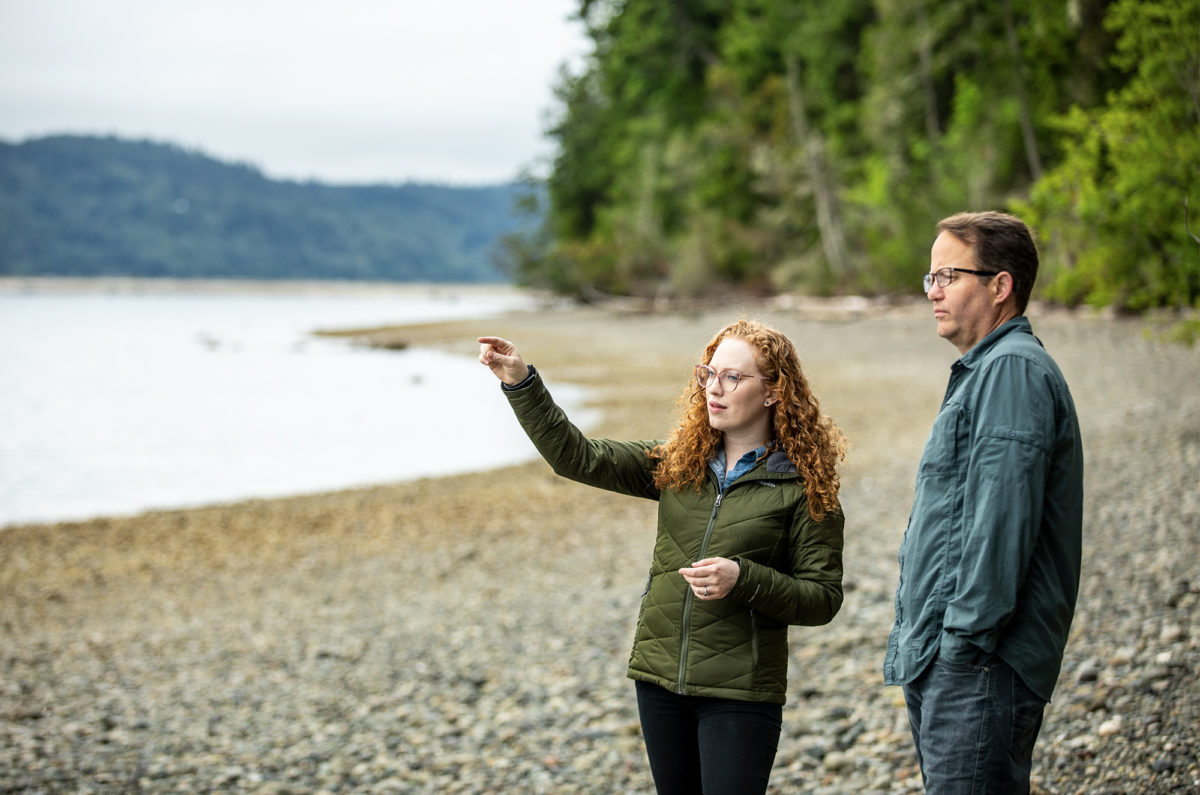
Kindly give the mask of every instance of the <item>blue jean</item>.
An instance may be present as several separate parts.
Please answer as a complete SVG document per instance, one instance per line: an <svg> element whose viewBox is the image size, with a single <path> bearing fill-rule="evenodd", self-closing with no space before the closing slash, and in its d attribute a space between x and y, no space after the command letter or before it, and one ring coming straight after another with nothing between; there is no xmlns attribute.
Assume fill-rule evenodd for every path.
<svg viewBox="0 0 1200 795"><path fill-rule="evenodd" d="M938 657L918 678L904 688L908 716L927 795L969 795L1029 793L1033 748L1041 726L1045 702L1030 691L1012 668L993 654L977 664L954 664Z"/></svg>
<svg viewBox="0 0 1200 795"><path fill-rule="evenodd" d="M635 682L643 736L657 792L661 795L745 795L765 793L778 745L782 722L782 705L704 697L679 695L654 684Z"/></svg>

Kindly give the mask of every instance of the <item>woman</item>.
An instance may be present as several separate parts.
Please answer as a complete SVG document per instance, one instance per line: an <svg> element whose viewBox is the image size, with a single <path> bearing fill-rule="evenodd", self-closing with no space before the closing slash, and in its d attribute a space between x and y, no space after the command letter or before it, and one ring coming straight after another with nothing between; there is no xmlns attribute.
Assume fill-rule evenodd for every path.
<svg viewBox="0 0 1200 795"><path fill-rule="evenodd" d="M497 377L527 435L556 473L585 484L659 501L657 535L649 579L642 600L628 674L635 681L640 718L653 778L659 793L765 793L778 742L787 682L787 625L821 625L830 622L842 604L842 515L838 499L838 462L844 458L844 440L809 389L794 347L782 333L755 322L740 320L720 331L708 346L682 399L682 418L664 443L588 440L556 406L536 370L526 364L513 344L499 337L480 337L480 359Z"/></svg>

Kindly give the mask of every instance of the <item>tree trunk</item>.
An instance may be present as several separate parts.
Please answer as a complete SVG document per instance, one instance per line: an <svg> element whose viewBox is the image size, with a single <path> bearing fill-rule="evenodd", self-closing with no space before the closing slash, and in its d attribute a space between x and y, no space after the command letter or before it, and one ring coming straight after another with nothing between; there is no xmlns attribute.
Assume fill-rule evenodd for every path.
<svg viewBox="0 0 1200 795"><path fill-rule="evenodd" d="M809 131L806 118L806 109L801 81L799 58L790 55L787 59L787 83L789 98L789 109L796 137L806 155L813 186L818 229L824 255L832 273L839 278L847 277L849 270L849 259L847 255L844 231L841 224L836 190L828 173L823 136L817 131Z"/></svg>
<svg viewBox="0 0 1200 795"><path fill-rule="evenodd" d="M924 97L925 124L930 145L936 144L941 134L938 114L936 93L933 77L932 48L932 34L924 2L919 0L917 5L919 75Z"/></svg>
<svg viewBox="0 0 1200 795"><path fill-rule="evenodd" d="M1027 162L1033 182L1039 180L1042 172L1042 168L1034 130L1031 111L1027 92L1018 36L1016 30L1011 0L1003 0L1002 6L1007 42L1014 65L1015 92L1018 99L1021 125Z"/></svg>

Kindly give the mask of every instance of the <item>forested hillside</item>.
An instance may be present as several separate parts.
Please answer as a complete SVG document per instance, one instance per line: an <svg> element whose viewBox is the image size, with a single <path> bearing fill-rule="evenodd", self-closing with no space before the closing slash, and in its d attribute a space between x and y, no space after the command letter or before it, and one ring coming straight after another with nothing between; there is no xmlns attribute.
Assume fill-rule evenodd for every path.
<svg viewBox="0 0 1200 795"><path fill-rule="evenodd" d="M918 293L936 220L960 210L1005 209L1023 216L1038 231L1044 266L1039 295L1069 304L1085 302L1135 310L1161 306L1197 306L1200 284L1200 3L1190 0L850 0L796 3L792 0L578 0L594 47L584 69L561 77L551 134L558 145L541 233L507 240L507 257L521 280L574 292L689 294L735 286L815 292Z"/></svg>
<svg viewBox="0 0 1200 795"><path fill-rule="evenodd" d="M515 186L455 187L416 184L365 186L338 186L269 180L251 166L224 163L168 144L95 137L56 136L13 144L0 142L0 275L115 275L187 278L309 279L463 282L507 280L493 261L497 239L517 231L524 222L514 214Z"/></svg>

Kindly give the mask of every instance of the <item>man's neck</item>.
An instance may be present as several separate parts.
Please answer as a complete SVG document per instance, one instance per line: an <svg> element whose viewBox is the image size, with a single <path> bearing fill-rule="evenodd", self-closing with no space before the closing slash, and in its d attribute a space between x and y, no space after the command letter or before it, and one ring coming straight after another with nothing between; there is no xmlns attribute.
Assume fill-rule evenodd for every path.
<svg viewBox="0 0 1200 795"><path fill-rule="evenodd" d="M1002 307L1000 312L996 317L994 321L981 336L965 349L960 347L959 351L961 355L965 355L993 332L1014 318L1019 317L1021 313L1017 312L1015 308L1007 304Z"/></svg>

